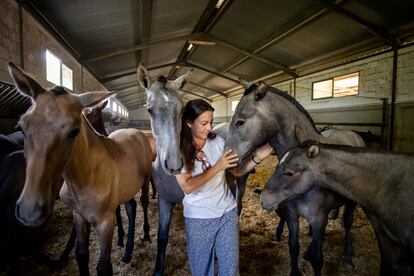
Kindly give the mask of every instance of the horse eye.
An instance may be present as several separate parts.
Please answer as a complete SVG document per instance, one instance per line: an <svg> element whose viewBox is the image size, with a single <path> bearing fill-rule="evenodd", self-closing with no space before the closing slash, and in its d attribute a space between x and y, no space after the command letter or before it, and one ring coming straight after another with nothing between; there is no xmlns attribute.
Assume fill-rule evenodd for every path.
<svg viewBox="0 0 414 276"><path fill-rule="evenodd" d="M147 109L147 110L149 114L153 115L153 110L150 108Z"/></svg>
<svg viewBox="0 0 414 276"><path fill-rule="evenodd" d="M237 120L239 121L236 121L235 125L238 127L242 126L242 124L243 126L245 122L241 120Z"/></svg>
<svg viewBox="0 0 414 276"><path fill-rule="evenodd" d="M283 174L286 176L291 177L295 174L293 172L289 171L288 171Z"/></svg>
<svg viewBox="0 0 414 276"><path fill-rule="evenodd" d="M74 139L78 134L80 130L81 129L77 128L73 130L69 133L68 138L70 139Z"/></svg>

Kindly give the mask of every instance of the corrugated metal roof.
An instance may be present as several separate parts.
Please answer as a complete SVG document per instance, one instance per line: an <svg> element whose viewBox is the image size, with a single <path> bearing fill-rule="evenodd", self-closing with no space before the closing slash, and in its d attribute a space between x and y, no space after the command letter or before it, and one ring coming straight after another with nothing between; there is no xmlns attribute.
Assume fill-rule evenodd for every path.
<svg viewBox="0 0 414 276"><path fill-rule="evenodd" d="M266 0L260 1L238 0L225 0L221 8L216 8L217 0L148 0L136 1L118 0L88 1L34 0L25 5L28 10L39 12L53 25L78 53L83 63L92 69L102 83L110 90L118 90L118 99L130 110L145 104L145 92L139 87L135 74L137 63L143 62L149 67L154 78L160 74L173 78L185 72L189 66L195 67L192 77L192 82L182 94L188 99L199 96L210 99L218 99L239 88L238 79L255 80L271 80L291 78L309 70L313 62L330 61L336 57L347 58L345 49L350 49L349 55L388 45L399 46L399 40L412 39L414 32L414 0L392 0ZM215 42L215 46L196 45L191 51L187 51L191 34L193 40Z"/></svg>

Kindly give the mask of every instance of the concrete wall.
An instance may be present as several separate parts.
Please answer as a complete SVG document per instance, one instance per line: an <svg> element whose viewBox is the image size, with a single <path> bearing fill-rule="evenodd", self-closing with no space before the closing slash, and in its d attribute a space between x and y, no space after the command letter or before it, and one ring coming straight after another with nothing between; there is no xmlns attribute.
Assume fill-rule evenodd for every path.
<svg viewBox="0 0 414 276"><path fill-rule="evenodd" d="M392 72L393 52L379 55L298 78L295 85L293 80L278 83L273 86L287 92L298 100L310 113L316 122L347 123L381 123L383 108L381 98L386 98L388 114L390 107L392 84ZM397 85L395 127L394 131L395 135L393 143L395 151L414 151L414 125L412 121L414 114L414 46L401 49L398 53L397 76ZM347 74L359 71L359 95L339 98L312 100L312 82ZM219 121L229 121L233 113L231 109L231 101L239 99L242 95L240 94L229 99L213 102L213 106L216 110L215 114ZM350 128L364 131L369 130L377 134L381 133L381 127L373 126L364 127L358 126L336 126L343 128ZM385 134L389 130L385 129Z"/></svg>

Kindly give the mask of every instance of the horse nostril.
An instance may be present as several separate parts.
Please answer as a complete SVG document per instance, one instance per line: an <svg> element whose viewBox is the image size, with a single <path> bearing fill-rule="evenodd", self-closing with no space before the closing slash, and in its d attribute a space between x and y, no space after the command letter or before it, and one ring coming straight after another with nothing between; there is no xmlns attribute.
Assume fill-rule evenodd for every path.
<svg viewBox="0 0 414 276"><path fill-rule="evenodd" d="M47 204L43 204L39 209L40 209L40 218L43 218L47 216L48 214L48 208Z"/></svg>
<svg viewBox="0 0 414 276"><path fill-rule="evenodd" d="M20 205L21 204L17 203L16 202L15 213L16 218L20 218Z"/></svg>

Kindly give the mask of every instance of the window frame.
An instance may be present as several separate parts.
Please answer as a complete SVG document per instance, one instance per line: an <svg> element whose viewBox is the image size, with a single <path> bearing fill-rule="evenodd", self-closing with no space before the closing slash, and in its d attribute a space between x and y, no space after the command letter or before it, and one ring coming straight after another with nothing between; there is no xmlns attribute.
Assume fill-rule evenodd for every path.
<svg viewBox="0 0 414 276"><path fill-rule="evenodd" d="M53 85L60 86L64 87L73 92L74 90L74 70L64 63L63 63L62 59L58 57L55 53L54 53L49 49L47 47L45 53L46 81L49 83ZM59 84L57 84L47 79L48 65L47 59L47 55L48 53L59 61ZM63 85L63 69L62 65L63 65L70 70L71 70L72 74L72 81L71 79L72 85L72 89Z"/></svg>
<svg viewBox="0 0 414 276"><path fill-rule="evenodd" d="M355 71L353 72L344 74L335 76L335 77L328 78L312 82L311 89L311 100L324 100L328 99L341 98L355 96L359 95L360 79L360 71ZM358 85L357 83L358 90L357 94L344 96L336 97L335 98L334 91L335 83L334 79L340 77L355 74L357 73L358 75ZM326 81L331 79L332 83L331 96L327 97L317 98L314 97L314 84L317 83Z"/></svg>

